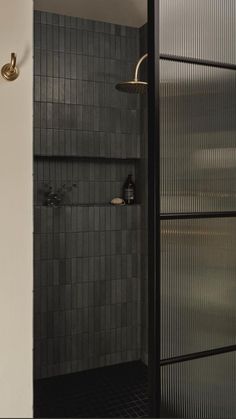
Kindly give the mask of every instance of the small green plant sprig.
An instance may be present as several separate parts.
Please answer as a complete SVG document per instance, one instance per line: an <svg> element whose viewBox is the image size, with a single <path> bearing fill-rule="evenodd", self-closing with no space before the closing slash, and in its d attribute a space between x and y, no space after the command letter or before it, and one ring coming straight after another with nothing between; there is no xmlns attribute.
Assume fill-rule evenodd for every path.
<svg viewBox="0 0 236 419"><path fill-rule="evenodd" d="M74 189L72 188L78 187L75 183L70 186L64 184L59 188L55 190L53 188L51 185L45 184L45 192L44 197L45 195L45 200L44 204L47 206L56 208L61 206L66 203L65 202L66 195Z"/></svg>

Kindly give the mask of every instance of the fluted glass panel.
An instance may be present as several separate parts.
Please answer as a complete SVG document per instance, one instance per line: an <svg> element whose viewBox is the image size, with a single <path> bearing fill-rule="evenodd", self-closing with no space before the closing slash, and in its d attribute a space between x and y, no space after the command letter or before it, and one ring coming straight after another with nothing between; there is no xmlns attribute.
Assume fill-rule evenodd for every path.
<svg viewBox="0 0 236 419"><path fill-rule="evenodd" d="M165 213L210 211L227 211L236 210L236 75L236 71L219 69L175 62L161 60L160 103L160 115L161 119L160 138L161 196L161 211Z"/></svg>
<svg viewBox="0 0 236 419"><path fill-rule="evenodd" d="M236 17L236 4L235 0L160 0L160 49L161 53L187 56L229 63L236 63L236 51L235 47L236 31L235 19Z"/></svg>
<svg viewBox="0 0 236 419"><path fill-rule="evenodd" d="M236 408L236 387L235 383L236 375L235 376L236 361L235 352L225 354L167 366L161 368L162 394L162 413L163 417L194 418L213 418L217 419L230 418L235 418Z"/></svg>
<svg viewBox="0 0 236 419"><path fill-rule="evenodd" d="M235 303L236 299L236 219L232 218L223 219L205 219L161 221L161 359L236 344L236 335L235 331L236 321Z"/></svg>

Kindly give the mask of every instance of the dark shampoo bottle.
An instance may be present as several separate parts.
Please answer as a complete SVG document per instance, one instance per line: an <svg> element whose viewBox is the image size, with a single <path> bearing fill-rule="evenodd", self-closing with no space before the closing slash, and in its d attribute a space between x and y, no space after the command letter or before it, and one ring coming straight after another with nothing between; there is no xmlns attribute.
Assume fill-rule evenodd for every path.
<svg viewBox="0 0 236 419"><path fill-rule="evenodd" d="M124 200L127 205L130 205L135 203L135 185L132 179L132 174L129 174L124 184L123 189Z"/></svg>

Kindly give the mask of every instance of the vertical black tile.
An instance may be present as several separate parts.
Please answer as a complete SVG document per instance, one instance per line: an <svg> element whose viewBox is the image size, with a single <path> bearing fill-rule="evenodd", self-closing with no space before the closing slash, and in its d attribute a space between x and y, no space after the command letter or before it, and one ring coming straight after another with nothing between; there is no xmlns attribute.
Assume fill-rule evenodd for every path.
<svg viewBox="0 0 236 419"><path fill-rule="evenodd" d="M41 48L41 24L39 22L35 22L34 27L34 48Z"/></svg>
<svg viewBox="0 0 236 419"><path fill-rule="evenodd" d="M46 27L46 48L50 50L54 49L53 48L53 29L51 25L49 23Z"/></svg>
<svg viewBox="0 0 236 419"><path fill-rule="evenodd" d="M42 50L41 48L40 61L40 75L42 76L46 76L47 74L47 54L46 50Z"/></svg>
<svg viewBox="0 0 236 419"><path fill-rule="evenodd" d="M37 102L41 100L41 81L40 83L41 78L38 76L34 76L34 101L38 101Z"/></svg>
<svg viewBox="0 0 236 419"><path fill-rule="evenodd" d="M53 100L53 79L51 77L47 77L47 100L48 102L52 102Z"/></svg>
<svg viewBox="0 0 236 419"><path fill-rule="evenodd" d="M77 66L77 58L76 54L71 54L71 78L75 80L77 79L77 71L78 73Z"/></svg>
<svg viewBox="0 0 236 419"><path fill-rule="evenodd" d="M64 76L65 78L65 56L64 52L60 52L59 55L59 77L63 78Z"/></svg>
<svg viewBox="0 0 236 419"><path fill-rule="evenodd" d="M58 31L59 41L59 51L64 52L65 50L65 28L62 26L60 26Z"/></svg>

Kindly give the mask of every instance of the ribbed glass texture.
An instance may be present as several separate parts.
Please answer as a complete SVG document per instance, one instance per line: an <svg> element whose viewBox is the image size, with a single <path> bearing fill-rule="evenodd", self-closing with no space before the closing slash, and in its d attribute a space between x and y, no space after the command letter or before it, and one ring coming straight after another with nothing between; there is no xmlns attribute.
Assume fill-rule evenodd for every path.
<svg viewBox="0 0 236 419"><path fill-rule="evenodd" d="M236 71L179 62L160 60L160 181L162 213L187 213L236 211ZM203 219L161 220L161 359L168 358L236 344L236 312L235 308L236 292L236 218L207 218ZM236 0L160 0L160 53L227 64L236 64ZM235 352L229 353L167 366L161 368L162 417L205 418L236 418Z"/></svg>
<svg viewBox="0 0 236 419"><path fill-rule="evenodd" d="M236 218L224 218L223 219L161 220L161 355L162 359L236 344L236 312L235 308L236 294Z"/></svg>
<svg viewBox="0 0 236 419"><path fill-rule="evenodd" d="M160 149L161 193L161 213L211 211L230 211L236 210L236 77L236 71L220 69L160 60Z"/></svg>
<svg viewBox="0 0 236 419"><path fill-rule="evenodd" d="M228 63L236 63L236 50L235 46L236 32L236 27L235 23L236 15L236 4L235 0L160 0L160 52L165 54L178 55L204 59Z"/></svg>
<svg viewBox="0 0 236 419"><path fill-rule="evenodd" d="M162 394L162 417L195 418L207 418L212 419L235 418L236 408L236 377L235 373L236 365L236 361L235 352L226 354L219 355L167 366L161 368Z"/></svg>

